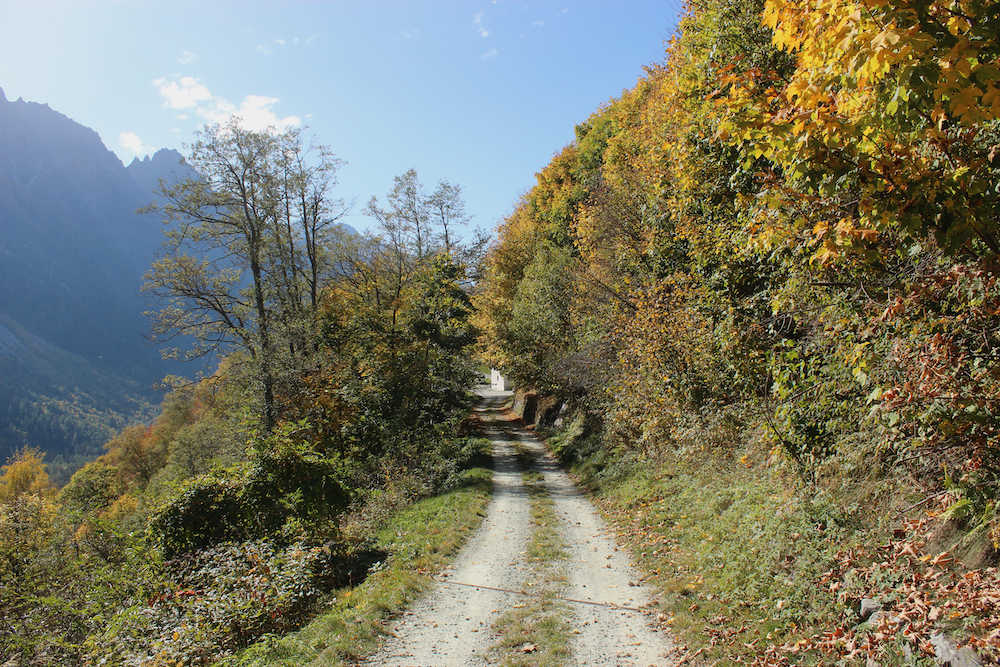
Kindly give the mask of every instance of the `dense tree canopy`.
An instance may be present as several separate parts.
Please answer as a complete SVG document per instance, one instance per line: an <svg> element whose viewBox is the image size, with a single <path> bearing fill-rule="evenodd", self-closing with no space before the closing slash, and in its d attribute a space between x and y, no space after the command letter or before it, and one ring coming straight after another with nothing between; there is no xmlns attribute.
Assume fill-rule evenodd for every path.
<svg viewBox="0 0 1000 667"><path fill-rule="evenodd" d="M522 384L581 400L604 426L612 446L635 448L680 441L691 420L738 412L748 427L757 424L809 482L816 482L824 464L877 453L884 465L924 472L949 469L949 483L974 502L1000 544L1000 519L992 512L1000 478L1000 423L997 412L997 246L1000 49L996 3L941 2L694 0L669 47L667 61L577 127L577 139L538 174L538 182L502 226L476 300L483 354Z"/></svg>

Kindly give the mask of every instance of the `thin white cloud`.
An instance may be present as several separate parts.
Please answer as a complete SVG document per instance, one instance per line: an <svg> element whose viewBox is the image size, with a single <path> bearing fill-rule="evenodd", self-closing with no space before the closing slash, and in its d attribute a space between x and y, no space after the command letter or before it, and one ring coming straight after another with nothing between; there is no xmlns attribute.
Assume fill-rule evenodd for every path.
<svg viewBox="0 0 1000 667"><path fill-rule="evenodd" d="M135 132L130 131L126 131L119 134L119 145L134 156L147 155L154 152L153 148L145 144Z"/></svg>
<svg viewBox="0 0 1000 667"><path fill-rule="evenodd" d="M213 98L210 91L194 77L186 76L171 80L163 77L157 79L153 82L164 101L166 106L173 109L190 109Z"/></svg>
<svg viewBox="0 0 1000 667"><path fill-rule="evenodd" d="M247 95L238 107L224 98L215 98L212 104L196 109L198 115L209 123L224 124L234 117L238 118L240 126L253 131L261 131L271 128L281 131L302 125L301 118L295 115L282 117L274 112L273 107L279 102L279 98L257 95Z"/></svg>
<svg viewBox="0 0 1000 667"><path fill-rule="evenodd" d="M281 131L302 125L302 119L293 115L280 117L273 111L272 107L279 102L279 98L254 95L247 95L232 115L239 117L241 126L249 130L260 131L273 127Z"/></svg>
<svg viewBox="0 0 1000 667"><path fill-rule="evenodd" d="M246 95L238 106L224 97L213 95L206 86L193 77L182 77L178 79L159 78L153 82L168 108L190 110L205 122L223 124L234 117L238 118L242 127L256 132L271 128L281 131L302 125L301 118L293 115L279 116L274 110L274 106L279 103L279 98L259 95ZM188 118L187 114L177 114L179 121Z"/></svg>
<svg viewBox="0 0 1000 667"><path fill-rule="evenodd" d="M560 13L563 14L567 14L569 10L569 9L565 7L560 9Z"/></svg>
<svg viewBox="0 0 1000 667"><path fill-rule="evenodd" d="M403 29L400 33L401 37L406 40L411 40L416 39L420 36L420 32L419 28L411 28Z"/></svg>
<svg viewBox="0 0 1000 667"><path fill-rule="evenodd" d="M198 60L198 55L193 52L188 50L184 50L177 59L177 62L184 65L192 64Z"/></svg>
<svg viewBox="0 0 1000 667"><path fill-rule="evenodd" d="M531 27L534 28L540 28L544 26L545 24L544 20L535 20L531 22Z"/></svg>
<svg viewBox="0 0 1000 667"><path fill-rule="evenodd" d="M484 12L480 11L475 14L473 18L473 22L475 26L477 31L482 38L486 38L490 36L490 32L483 24L483 18Z"/></svg>
<svg viewBox="0 0 1000 667"><path fill-rule="evenodd" d="M497 48L492 48L487 51L481 54L480 58L483 60L491 60L495 59L500 54Z"/></svg>
<svg viewBox="0 0 1000 667"><path fill-rule="evenodd" d="M306 37L297 36L276 38L272 39L270 42L257 44L255 48L257 52L265 55L269 55L277 49L307 47L312 46L319 38L319 34L313 34Z"/></svg>

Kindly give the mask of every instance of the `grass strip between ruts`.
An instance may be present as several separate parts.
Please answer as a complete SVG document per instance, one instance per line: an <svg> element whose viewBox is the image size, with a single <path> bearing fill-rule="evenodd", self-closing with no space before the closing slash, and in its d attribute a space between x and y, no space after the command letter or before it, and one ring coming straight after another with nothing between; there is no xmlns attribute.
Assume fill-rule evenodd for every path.
<svg viewBox="0 0 1000 667"><path fill-rule="evenodd" d="M517 446L518 458L523 468L522 477L529 496L533 531L528 543L526 554L530 571L522 589L531 594L499 617L493 626L493 631L500 637L491 650L493 657L506 666L517 667L566 665L570 659L571 610L559 598L567 582L563 566L566 556L566 546L558 530L559 520L554 511L554 502L546 490L542 474L532 469L534 460L523 446Z"/></svg>

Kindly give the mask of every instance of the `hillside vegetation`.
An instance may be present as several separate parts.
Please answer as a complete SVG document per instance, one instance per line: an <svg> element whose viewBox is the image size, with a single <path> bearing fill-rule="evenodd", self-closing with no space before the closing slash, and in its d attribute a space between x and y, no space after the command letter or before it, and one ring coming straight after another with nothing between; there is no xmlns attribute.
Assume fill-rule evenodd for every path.
<svg viewBox="0 0 1000 667"><path fill-rule="evenodd" d="M468 416L477 361L505 370L519 388L514 407L588 488L637 558L662 605L654 617L672 628L689 664L932 664L950 651L1000 663L1000 225L1000 12L996 3L973 0L692 0L663 61L576 128L576 140L555 156L506 221L489 253L456 229L467 222L459 187L444 181L428 192L411 169L365 207L376 233L358 236L338 224L346 209L333 190L341 163L325 146L309 147L299 131L250 132L234 121L199 132L186 160L197 176L163 184L154 212L168 222L164 250L146 273L146 290L158 305L153 333L182 357L222 358L215 373L197 382L176 381L154 420L117 431L98 456L56 489L40 450L22 447L0 470L0 662L7 664L333 664L360 659L375 646L385 618L413 600L476 525L489 497L489 471L479 468L485 445ZM78 366L79 384L112 382L85 358L121 340L87 336L101 346L64 355L35 336L22 313L0 313L0 370L14 364L6 350L25 347ZM103 393L64 387L49 393L53 429L73 394L86 395L73 417L106 434L124 410ZM552 638L570 632L554 605L544 611ZM534 646L523 660L563 659L559 646ZM515 630L530 613L504 617Z"/></svg>
<svg viewBox="0 0 1000 667"><path fill-rule="evenodd" d="M576 140L553 158L501 229L475 300L484 356L520 385L527 419L552 428L552 446L594 490L598 500L626 534L663 596L691 659L768 664L851 662L869 657L888 662L927 662L944 640L968 644L987 659L1000 660L1000 606L995 565L1000 538L1000 375L997 356L1000 342L1000 187L1000 15L994 2L941 2L692 0L663 62L576 128ZM875 600L886 609L867 620L858 613L861 599Z"/></svg>
<svg viewBox="0 0 1000 667"><path fill-rule="evenodd" d="M125 428L107 442L104 454L84 466L58 491L50 482L41 451L24 448L0 470L0 662L7 664L173 665L252 661L271 650L267 641L241 658L232 657L264 638L296 629L332 605L339 611L316 622L355 622L354 606L335 605L359 585L369 643L383 614L403 604L427 584L409 566L438 568L476 522L489 494L487 470L468 470L482 460L484 443L464 426L476 374L468 348L474 340L467 287L480 253L475 245L455 241L455 227L466 222L459 187L446 183L427 193L412 170L398 177L386 201L368 204L379 234L362 237L336 225L344 206L332 194L338 162L326 148L305 149L299 133L249 132L236 124L204 129L188 160L199 176L163 187L159 213L172 221L163 255L147 273L148 288L161 298L156 333L164 339L195 342L177 354L220 353L224 357L215 374L198 382L178 382L151 423ZM344 636L333 657L356 653L360 643Z"/></svg>

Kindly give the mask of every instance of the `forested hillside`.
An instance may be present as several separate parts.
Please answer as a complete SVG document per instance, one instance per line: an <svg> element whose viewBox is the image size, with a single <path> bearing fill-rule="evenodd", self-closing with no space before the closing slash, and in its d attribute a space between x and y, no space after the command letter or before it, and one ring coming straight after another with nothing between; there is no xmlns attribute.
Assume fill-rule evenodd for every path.
<svg viewBox="0 0 1000 667"><path fill-rule="evenodd" d="M475 301L485 357L514 377L529 419L553 426L552 446L592 487L670 601L676 630L703 659L782 664L924 660L949 636L994 660L1000 659L1000 608L996 590L1000 478L998 254L1000 250L1000 19L995 2L941 2L694 0L662 63L576 128L576 140L553 158L501 229ZM871 616L874 601L888 610Z"/></svg>
<svg viewBox="0 0 1000 667"><path fill-rule="evenodd" d="M437 563L477 519L486 471L468 472L483 454L482 443L462 426L476 375L468 348L474 340L468 291L482 247L462 240L456 229L467 221L460 188L446 181L427 191L412 169L397 178L385 199L372 198L367 209L379 234L361 236L338 224L345 209L334 188L340 163L326 147L308 148L299 132L251 132L235 123L202 131L187 160L198 176L163 186L154 215L169 222L163 254L148 270L146 285L159 304L154 333L179 345L179 355L223 354L218 370L200 382L178 383L151 422L123 429L60 490L51 484L40 452L24 449L0 470L0 660L14 664L208 664L236 654L267 634L287 632L336 602L332 590L364 581L374 563L383 563L385 595L415 595L411 562ZM398 513L424 497L447 491L412 515L434 511L441 516L418 520Z"/></svg>
<svg viewBox="0 0 1000 667"><path fill-rule="evenodd" d="M151 302L140 293L144 275L163 240L159 222L136 212L151 203L160 178L172 180L191 176L179 153L166 149L126 167L103 145L97 134L42 104L8 100L0 93L0 267L0 363L0 458L5 459L23 446L43 448L58 465L54 473L63 483L78 464L99 454L102 443L133 418L149 416L149 404L162 396L152 388L167 373L184 371L184 367L164 363L156 346L149 341L149 323L143 314Z"/></svg>

